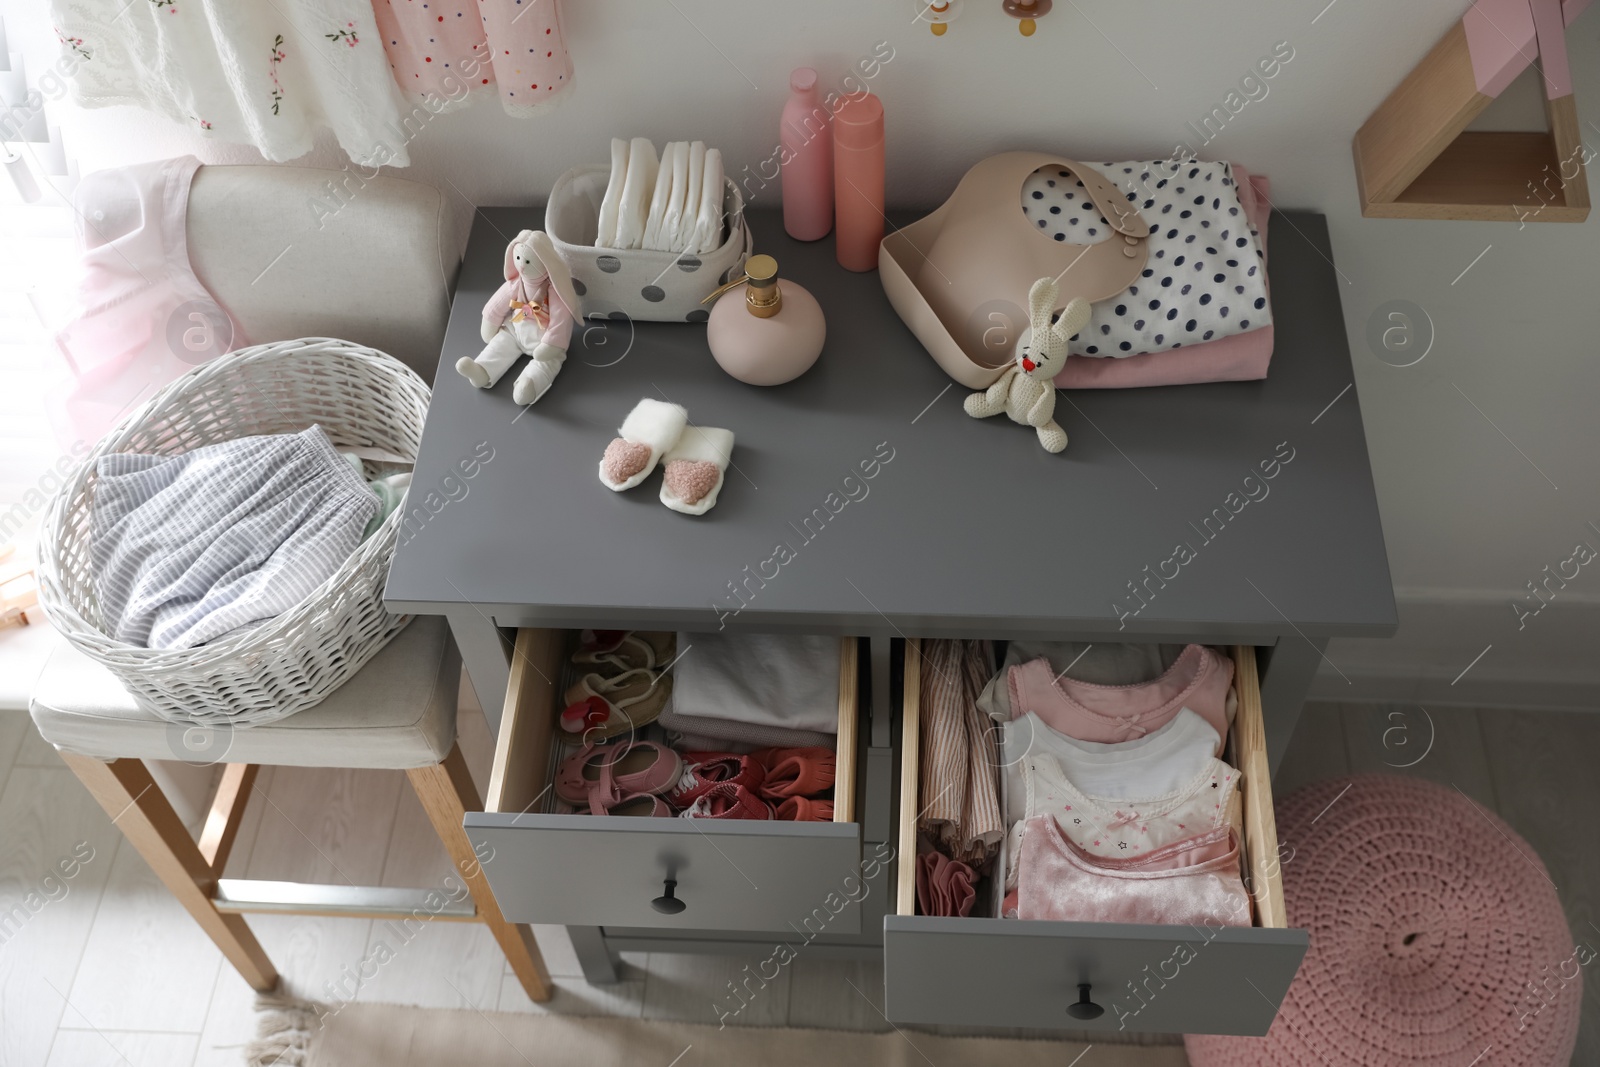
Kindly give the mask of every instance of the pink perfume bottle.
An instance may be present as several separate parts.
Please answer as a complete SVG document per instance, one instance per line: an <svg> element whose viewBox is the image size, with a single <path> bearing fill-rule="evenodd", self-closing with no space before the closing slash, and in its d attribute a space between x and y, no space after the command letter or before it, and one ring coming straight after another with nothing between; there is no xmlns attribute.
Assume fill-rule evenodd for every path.
<svg viewBox="0 0 1600 1067"><path fill-rule="evenodd" d="M868 92L847 96L834 118L834 149L836 233L836 254L838 263L850 271L865 272L877 269L879 248L884 232L885 159L884 110L880 99Z"/></svg>
<svg viewBox="0 0 1600 1067"><path fill-rule="evenodd" d="M833 136L828 109L818 102L816 71L803 67L793 71L790 79L791 95L783 110L780 133L782 199L785 230L795 240L812 241L825 237L833 227L834 204L833 171Z"/></svg>
<svg viewBox="0 0 1600 1067"><path fill-rule="evenodd" d="M707 340L717 364L734 378L748 384L766 386L783 384L800 376L816 362L827 336L824 315L815 297L801 285L778 277L778 264L772 256L756 255L747 260L745 275L724 286L705 300L717 299L707 323ZM730 291L743 284L744 292Z"/></svg>

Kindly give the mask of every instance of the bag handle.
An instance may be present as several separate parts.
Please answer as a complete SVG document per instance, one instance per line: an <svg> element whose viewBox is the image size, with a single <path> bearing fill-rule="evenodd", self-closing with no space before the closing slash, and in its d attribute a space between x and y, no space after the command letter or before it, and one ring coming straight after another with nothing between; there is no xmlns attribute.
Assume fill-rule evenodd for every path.
<svg viewBox="0 0 1600 1067"><path fill-rule="evenodd" d="M1110 225L1122 236L1138 239L1148 238L1153 230L1123 191L1094 168L1072 160L1052 159L1053 163L1067 170L1082 184L1093 203Z"/></svg>

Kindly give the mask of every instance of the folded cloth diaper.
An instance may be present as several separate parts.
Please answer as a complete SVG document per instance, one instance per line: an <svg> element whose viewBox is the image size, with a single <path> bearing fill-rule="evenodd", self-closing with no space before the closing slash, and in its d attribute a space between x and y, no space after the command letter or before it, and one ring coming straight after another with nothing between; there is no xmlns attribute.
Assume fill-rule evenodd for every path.
<svg viewBox="0 0 1600 1067"><path fill-rule="evenodd" d="M672 194L672 158L673 146L670 142L663 150L658 168L656 181L649 206L641 244L642 248L650 250L662 250L666 247L662 242L662 224L667 206Z"/></svg>
<svg viewBox="0 0 1600 1067"><path fill-rule="evenodd" d="M1118 187L1150 226L1147 264L1142 276L1122 294L1094 303L1090 320L1069 342L1071 354L1117 358L1182 348L1259 329L1273 322L1267 295L1264 255L1259 235L1242 205L1232 165L1226 162L1164 161L1090 164ZM1032 172L1021 192L1022 210L1044 236L1073 245L1091 245L1115 236L1109 222L1093 207L1081 183L1060 168L1047 166Z"/></svg>
<svg viewBox="0 0 1600 1067"><path fill-rule="evenodd" d="M629 249L640 247L645 232L648 213L659 167L654 147L648 138L636 137L629 144L627 165L618 210L614 248Z"/></svg>
<svg viewBox="0 0 1600 1067"><path fill-rule="evenodd" d="M724 170L720 150L708 149L705 153L704 166L698 210L693 233L684 243L684 251L699 253L708 253L721 247L723 239L724 207Z"/></svg>
<svg viewBox="0 0 1600 1067"><path fill-rule="evenodd" d="M91 513L91 551L96 591L105 633L128 644L159 648L192 648L243 626L270 619L300 603L338 570L360 543L368 523L380 509L379 498L339 454L319 426L295 434L254 436L205 446L180 455L109 454L98 459Z"/></svg>
<svg viewBox="0 0 1600 1067"><path fill-rule="evenodd" d="M687 171L682 208L670 250L691 251L699 212L705 164L706 150L704 142L696 141L688 144Z"/></svg>
<svg viewBox="0 0 1600 1067"><path fill-rule="evenodd" d="M666 143L657 162L654 144L644 137L627 142L613 138L609 181L599 209L595 246L619 249L640 249L687 254L712 252L722 246L724 225L725 175L721 153L699 141Z"/></svg>
<svg viewBox="0 0 1600 1067"><path fill-rule="evenodd" d="M629 142L619 138L611 138L610 179L599 209L596 239L594 243L597 247L616 248L617 222L628 168Z"/></svg>
<svg viewBox="0 0 1600 1067"><path fill-rule="evenodd" d="M661 249L673 252L680 247L678 243L679 231L688 197L688 186L690 147L687 142L675 142L668 145L671 155L671 164L673 173L671 194L667 201L661 225Z"/></svg>

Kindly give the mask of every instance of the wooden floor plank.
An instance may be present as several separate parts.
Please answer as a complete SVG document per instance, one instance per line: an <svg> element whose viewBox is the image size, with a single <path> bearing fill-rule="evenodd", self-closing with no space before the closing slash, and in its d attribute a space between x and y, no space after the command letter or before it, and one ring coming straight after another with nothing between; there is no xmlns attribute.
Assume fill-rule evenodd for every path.
<svg viewBox="0 0 1600 1067"><path fill-rule="evenodd" d="M803 955L791 964L788 1026L871 1031L889 1030L891 1025L882 1013L884 986L882 961L855 961L808 958Z"/></svg>
<svg viewBox="0 0 1600 1067"><path fill-rule="evenodd" d="M1500 815L1538 852L1557 888L1575 940L1600 952L1600 857L1593 820L1600 807L1600 714L1580 712L1485 711L1480 712L1492 773L1501 801ZM1592 964L1583 978L1583 1017L1573 1065L1600 1064L1600 974Z"/></svg>
<svg viewBox="0 0 1600 1067"><path fill-rule="evenodd" d="M783 1026L787 1023L790 975L788 967L777 966L764 957L708 956L650 953L642 1016L646 1018L700 1023L708 1025Z"/></svg>
<svg viewBox="0 0 1600 1067"><path fill-rule="evenodd" d="M0 918L0 1064L44 1064L92 927L122 837L98 804L71 773L58 763L55 768L18 767L12 770L0 795L0 904L7 910Z"/></svg>
<svg viewBox="0 0 1600 1067"><path fill-rule="evenodd" d="M403 772L293 767L277 767L265 789L258 784L250 804L264 806L247 870L248 877L346 885L374 885L381 880L400 790L406 788Z"/></svg>
<svg viewBox="0 0 1600 1067"><path fill-rule="evenodd" d="M57 1036L45 1067L174 1067L192 1062L199 1038L193 1034L155 1033L86 1029L72 1030L62 1029Z"/></svg>
<svg viewBox="0 0 1600 1067"><path fill-rule="evenodd" d="M1328 778L1341 776L1348 773L1348 765L1341 705L1330 703L1308 703L1303 710L1284 758L1273 778L1272 786L1275 799L1280 800L1306 784Z"/></svg>
<svg viewBox="0 0 1600 1067"><path fill-rule="evenodd" d="M18 761L25 739L35 732L28 714L22 711L0 710L0 791L4 788L6 779L13 767Z"/></svg>
<svg viewBox="0 0 1600 1067"><path fill-rule="evenodd" d="M222 953L130 843L124 842L113 859L109 878L70 995L71 1002L100 1027L118 1030L200 1032Z"/></svg>
<svg viewBox="0 0 1600 1067"><path fill-rule="evenodd" d="M1414 704L1348 705L1341 705L1351 773L1388 773L1423 778L1461 791L1493 812L1499 808L1477 711L1469 708L1425 707Z"/></svg>

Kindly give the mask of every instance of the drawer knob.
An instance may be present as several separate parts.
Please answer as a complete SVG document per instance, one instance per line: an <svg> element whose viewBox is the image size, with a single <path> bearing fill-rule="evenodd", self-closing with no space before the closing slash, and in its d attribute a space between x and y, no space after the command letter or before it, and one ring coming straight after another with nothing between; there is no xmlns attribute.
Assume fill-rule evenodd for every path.
<svg viewBox="0 0 1600 1067"><path fill-rule="evenodd" d="M651 901L652 908L659 913L672 915L681 913L685 910L686 904L675 896L677 881L668 877L664 882L664 893Z"/></svg>
<svg viewBox="0 0 1600 1067"><path fill-rule="evenodd" d="M1092 1001L1090 994L1092 986L1088 983L1080 983L1078 987L1079 997L1078 1001L1068 1006L1067 1013L1074 1018L1082 1020L1093 1020L1104 1014L1105 1009L1100 1005Z"/></svg>

